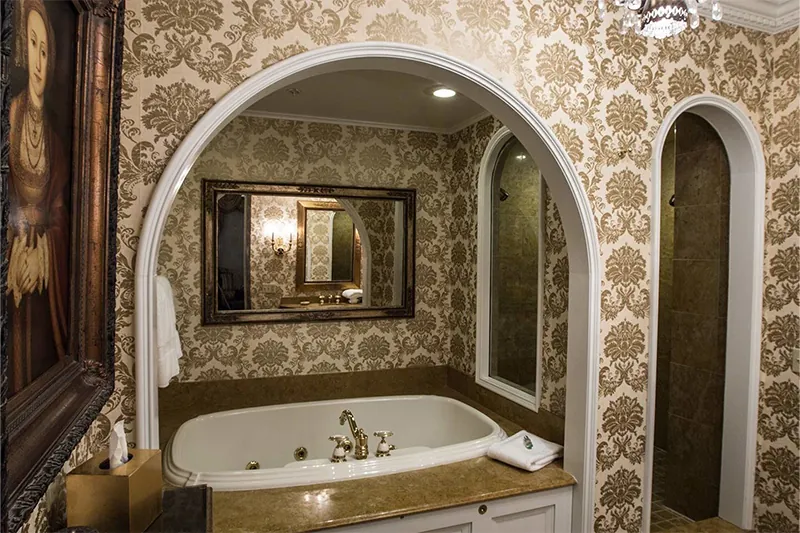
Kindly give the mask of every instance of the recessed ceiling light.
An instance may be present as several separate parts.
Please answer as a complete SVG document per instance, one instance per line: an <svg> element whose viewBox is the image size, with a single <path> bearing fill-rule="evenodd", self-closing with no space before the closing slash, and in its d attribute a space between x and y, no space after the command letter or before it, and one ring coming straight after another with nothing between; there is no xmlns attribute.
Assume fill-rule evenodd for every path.
<svg viewBox="0 0 800 533"><path fill-rule="evenodd" d="M445 87L439 87L434 89L432 93L435 97L446 99L447 98L451 98L455 96L457 92L452 89Z"/></svg>

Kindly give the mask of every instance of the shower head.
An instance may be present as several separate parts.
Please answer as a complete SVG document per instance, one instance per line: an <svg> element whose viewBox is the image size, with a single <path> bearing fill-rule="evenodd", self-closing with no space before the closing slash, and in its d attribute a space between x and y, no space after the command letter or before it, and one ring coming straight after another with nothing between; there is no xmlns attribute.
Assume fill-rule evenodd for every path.
<svg viewBox="0 0 800 533"><path fill-rule="evenodd" d="M504 188L500 188L500 201L502 202L508 199L509 198L509 194L507 192Z"/></svg>

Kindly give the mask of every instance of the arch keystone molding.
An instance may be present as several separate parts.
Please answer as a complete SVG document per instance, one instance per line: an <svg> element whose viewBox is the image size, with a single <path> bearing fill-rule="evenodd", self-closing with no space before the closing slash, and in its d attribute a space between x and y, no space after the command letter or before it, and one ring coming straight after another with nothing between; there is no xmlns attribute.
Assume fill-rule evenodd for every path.
<svg viewBox="0 0 800 533"><path fill-rule="evenodd" d="M159 448L155 302L155 282L158 252L165 224L175 198L191 168L211 140L234 118L264 96L304 79L333 71L367 69L403 72L433 79L450 86L483 107L508 127L536 161L543 175L549 176L548 185L558 207L566 234L570 273L568 350L564 466L577 480L573 498L572 531L588 532L592 530L594 502L596 430L599 346L601 264L598 239L589 202L580 179L565 150L549 127L516 92L472 65L442 53L415 46L381 42L358 42L320 48L288 58L252 76L221 98L195 125L172 156L156 186L144 220L135 266L136 442L143 448Z"/></svg>
<svg viewBox="0 0 800 533"><path fill-rule="evenodd" d="M680 115L688 112L699 116L712 125L722 140L729 159L730 177L730 211L737 216L730 216L730 244L724 406L719 516L745 530L753 530L759 380L760 365L766 186L766 169L761 139L753 124L740 108L730 101L715 95L698 95L683 100L674 106L664 119L655 140L652 162L651 215L651 300L643 519L642 532L649 532L652 493L655 420L660 254L661 166L664 144L672 126Z"/></svg>

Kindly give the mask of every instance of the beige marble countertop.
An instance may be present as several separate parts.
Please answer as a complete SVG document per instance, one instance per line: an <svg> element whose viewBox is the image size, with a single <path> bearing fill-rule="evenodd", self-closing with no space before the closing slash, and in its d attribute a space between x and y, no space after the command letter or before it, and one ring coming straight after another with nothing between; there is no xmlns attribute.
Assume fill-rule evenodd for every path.
<svg viewBox="0 0 800 533"><path fill-rule="evenodd" d="M522 471L485 457L475 459L414 471L370 478L307 486L262 490L213 493L214 530L227 533L301 533L441 509L574 485L576 480L556 463L534 473ZM436 391L469 404L491 417L510 435L520 430L519 426L450 389Z"/></svg>
<svg viewBox="0 0 800 533"><path fill-rule="evenodd" d="M441 509L568 486L575 484L573 477L555 463L533 473L525 472L485 457L416 471L363 479L310 486L238 492L214 492L213 497L214 531L229 533L299 533Z"/></svg>
<svg viewBox="0 0 800 533"><path fill-rule="evenodd" d="M466 461L416 471L356 480L307 486L262 490L213 493L213 519L215 531L227 533L301 533L464 505L573 485L576 480L556 463L534 473L525 472L483 457ZM171 409L161 412L162 436L164 440L185 421L204 413L249 406L324 399L308 393L318 390L358 390L360 395L367 396L379 390L381 395L408 394L435 394L458 399L491 417L510 435L520 430L520 424L546 438L555 438L564 432L553 424L554 417L542 418L536 427L530 427L528 418L519 419L515 404L496 412L445 385L445 374L418 369L406 369L402 372L362 372L345 375L304 376L301 380L278 379L267 388L258 380L185 384L180 391L160 390L171 397L160 398ZM327 386L320 385L319 380L326 380ZM265 398L265 391L273 391Z"/></svg>

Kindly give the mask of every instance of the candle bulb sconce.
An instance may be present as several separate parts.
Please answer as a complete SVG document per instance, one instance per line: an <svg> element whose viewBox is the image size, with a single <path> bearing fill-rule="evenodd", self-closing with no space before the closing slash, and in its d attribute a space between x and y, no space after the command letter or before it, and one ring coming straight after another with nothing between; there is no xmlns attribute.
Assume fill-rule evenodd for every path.
<svg viewBox="0 0 800 533"><path fill-rule="evenodd" d="M288 239L288 245L281 236L276 239L274 232L273 232L270 239L270 244L276 256L280 257L284 255L292 249L293 245L293 238L290 233Z"/></svg>

